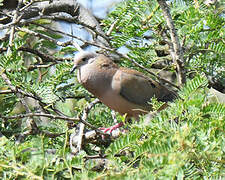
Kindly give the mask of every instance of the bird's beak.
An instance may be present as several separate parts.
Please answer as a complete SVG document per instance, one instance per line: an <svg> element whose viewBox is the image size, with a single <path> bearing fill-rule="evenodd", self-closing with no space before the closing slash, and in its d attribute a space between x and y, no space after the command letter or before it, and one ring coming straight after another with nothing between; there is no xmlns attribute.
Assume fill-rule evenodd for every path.
<svg viewBox="0 0 225 180"><path fill-rule="evenodd" d="M77 65L74 65L71 70L70 73L72 73L77 69Z"/></svg>

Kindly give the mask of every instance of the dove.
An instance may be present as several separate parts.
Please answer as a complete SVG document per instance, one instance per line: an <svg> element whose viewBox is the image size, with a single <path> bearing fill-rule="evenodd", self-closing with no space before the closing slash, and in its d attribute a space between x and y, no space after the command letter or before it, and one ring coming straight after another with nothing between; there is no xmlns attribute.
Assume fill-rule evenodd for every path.
<svg viewBox="0 0 225 180"><path fill-rule="evenodd" d="M175 93L159 83L148 77L142 73L133 69L119 66L115 63L108 57L102 54L99 54L92 52L83 51L76 55L74 61L74 65L71 71L72 72L76 69L78 69L77 74L77 78L79 83L92 94L100 100L104 104L113 110L118 112L122 115L126 114L126 117L133 117L138 119L139 115L146 114L153 109L150 104L151 98L155 97L159 101L165 102L172 101L176 97ZM110 128L106 128L104 132L110 131L110 133L115 129L122 126L124 123L120 123Z"/></svg>

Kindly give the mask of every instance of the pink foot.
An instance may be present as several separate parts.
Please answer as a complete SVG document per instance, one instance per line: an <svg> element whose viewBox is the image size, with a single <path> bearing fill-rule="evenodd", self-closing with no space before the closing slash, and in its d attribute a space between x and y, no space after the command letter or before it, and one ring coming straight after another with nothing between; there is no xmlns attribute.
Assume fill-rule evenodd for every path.
<svg viewBox="0 0 225 180"><path fill-rule="evenodd" d="M115 130L123 126L124 124L125 123L122 122L118 123L115 125L108 128L103 128L105 127L101 128L98 129L103 130L104 134L105 133L111 134L113 130Z"/></svg>

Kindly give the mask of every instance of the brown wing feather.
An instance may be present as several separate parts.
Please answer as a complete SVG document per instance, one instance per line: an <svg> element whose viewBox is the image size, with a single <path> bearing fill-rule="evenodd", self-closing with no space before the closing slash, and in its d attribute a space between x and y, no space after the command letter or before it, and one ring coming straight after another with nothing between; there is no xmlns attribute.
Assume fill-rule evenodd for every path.
<svg viewBox="0 0 225 180"><path fill-rule="evenodd" d="M125 68L120 68L121 72L121 76L120 79L121 83L120 95L122 96L129 101L139 105L146 106L148 106L148 103L153 96L157 98L159 101L163 101L165 102L173 100L175 96L173 92L169 91L168 89L157 82L145 76L141 73L137 71Z"/></svg>
<svg viewBox="0 0 225 180"><path fill-rule="evenodd" d="M120 95L122 96L129 101L139 105L146 106L148 106L148 102L154 95L155 90L156 92L156 87L157 87L150 79L144 76L140 73L136 71L132 70L132 74L129 68L129 71L123 68L122 70L120 79L121 83Z"/></svg>

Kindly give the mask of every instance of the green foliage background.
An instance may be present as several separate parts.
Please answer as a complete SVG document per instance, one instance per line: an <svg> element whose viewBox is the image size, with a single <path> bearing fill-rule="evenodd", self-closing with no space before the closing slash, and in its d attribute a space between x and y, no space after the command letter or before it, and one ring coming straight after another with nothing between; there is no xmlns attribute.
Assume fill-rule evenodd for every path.
<svg viewBox="0 0 225 180"><path fill-rule="evenodd" d="M223 179L225 175L225 105L221 103L208 101L211 95L208 88L212 80L225 85L225 42L225 29L224 2L222 1L215 5L207 6L199 0L198 5L192 1L177 0L170 3L170 9L180 40L183 45L186 73L189 80L179 92L179 98L170 104L168 108L160 113L148 123L143 116L140 121L128 125L129 132L115 140L109 147L101 147L101 151L106 155L105 165L99 172L93 169L98 164L96 161L88 160L84 157L99 154L90 149L75 156L71 156L68 144L68 139L73 130L67 128L67 123L61 120L49 120L45 123L40 123L39 128L55 133L64 133L64 135L54 138L50 138L43 135L29 135L22 144L15 141L16 134L26 131L25 123L26 119L6 121L0 117L2 136L0 140L0 176L4 179ZM47 53L50 48L53 52L57 46L53 43L43 39L35 38L31 42L31 38L27 33L17 32L11 54L7 56L3 52L0 56L0 65L4 70L14 87L18 87L25 92L37 95L41 98L47 112L54 114L53 108L57 108L67 115L74 117L81 113L86 103L94 99L77 82L73 74L68 73L73 64L69 60L55 64L47 63L50 67L29 71L29 65L39 64L39 59L31 54L18 51L19 47L26 47L27 43L33 48ZM122 1L102 22L103 28L106 32L114 21L118 21L110 36L112 46L118 49L125 46L129 51L128 55L139 63L148 68L160 60L155 50L163 42L162 34L168 31L163 15L156 1L136 0ZM25 112L14 93L0 95L0 110L1 116L11 116ZM109 109L100 103L89 114L88 121L97 127L113 125L113 121ZM57 39L61 36L46 32L40 27L31 24L28 28ZM71 52L71 48L62 48L53 54L57 57L61 57ZM174 72L174 66L171 57L167 57L169 71ZM8 85L0 78L0 90L8 90ZM125 58L121 63L122 66L136 68ZM81 96L85 98L74 100L66 98L73 96ZM8 41L1 42L1 47L8 47ZM36 112L35 106L31 105L31 111ZM43 20L41 24L50 23ZM124 118L117 115L118 120ZM40 73L45 75L40 78Z"/></svg>

